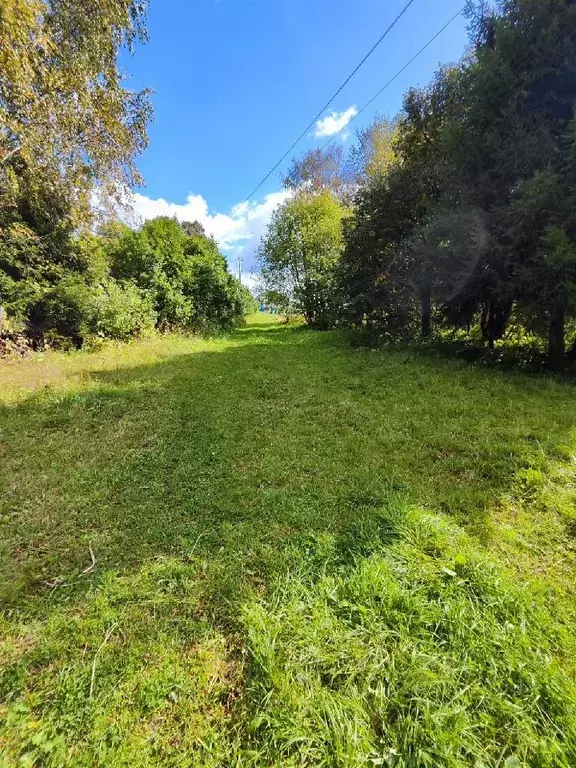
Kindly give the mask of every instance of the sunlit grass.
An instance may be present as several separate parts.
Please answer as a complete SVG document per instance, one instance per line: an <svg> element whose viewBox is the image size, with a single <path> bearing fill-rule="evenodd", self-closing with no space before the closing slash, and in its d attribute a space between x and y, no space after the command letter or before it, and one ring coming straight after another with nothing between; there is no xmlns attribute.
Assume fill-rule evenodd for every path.
<svg viewBox="0 0 576 768"><path fill-rule="evenodd" d="M571 766L576 763L573 700L575 471L574 388L567 382L482 369L401 349L378 352L353 348L341 332L315 333L261 314L228 338L158 337L71 355L54 353L1 365L0 592L3 604L0 686L0 765L65 766L353 766Z"/></svg>

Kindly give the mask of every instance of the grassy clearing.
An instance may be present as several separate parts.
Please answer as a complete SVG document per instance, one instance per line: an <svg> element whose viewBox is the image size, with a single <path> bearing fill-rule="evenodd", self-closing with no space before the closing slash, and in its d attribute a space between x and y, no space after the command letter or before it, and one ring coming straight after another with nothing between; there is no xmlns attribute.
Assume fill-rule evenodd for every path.
<svg viewBox="0 0 576 768"><path fill-rule="evenodd" d="M181 337L151 339L90 353L56 354L5 364L0 371L1 549L0 766L395 766L555 767L576 765L576 715L574 709L575 594L574 387L566 382L481 369L403 349L380 352L352 348L341 334L285 328L262 316L228 338L203 341Z"/></svg>

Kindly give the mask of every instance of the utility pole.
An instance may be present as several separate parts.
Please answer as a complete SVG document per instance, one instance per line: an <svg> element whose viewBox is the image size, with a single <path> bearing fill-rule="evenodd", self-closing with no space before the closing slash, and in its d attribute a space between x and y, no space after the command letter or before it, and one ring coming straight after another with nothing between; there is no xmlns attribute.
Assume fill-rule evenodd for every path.
<svg viewBox="0 0 576 768"><path fill-rule="evenodd" d="M238 256L238 278L241 285L242 283L242 260L241 256Z"/></svg>

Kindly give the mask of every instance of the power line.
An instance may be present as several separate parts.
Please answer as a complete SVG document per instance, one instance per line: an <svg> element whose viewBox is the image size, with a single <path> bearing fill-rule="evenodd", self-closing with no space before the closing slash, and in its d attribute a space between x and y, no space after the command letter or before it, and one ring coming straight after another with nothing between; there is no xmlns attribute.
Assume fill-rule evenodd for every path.
<svg viewBox="0 0 576 768"><path fill-rule="evenodd" d="M362 108L349 120L347 124L329 139L321 148L321 152L328 146L344 131L348 128L350 124L357 118L396 80L423 52L466 10L464 6L407 62L372 98L362 106Z"/></svg>
<svg viewBox="0 0 576 768"><path fill-rule="evenodd" d="M276 164L269 172L259 183L245 200L243 204L249 202L254 195L270 177L297 145L345 87L397 24L415 0L409 0L401 11L388 27L382 35L328 101L316 116L307 126Z"/></svg>

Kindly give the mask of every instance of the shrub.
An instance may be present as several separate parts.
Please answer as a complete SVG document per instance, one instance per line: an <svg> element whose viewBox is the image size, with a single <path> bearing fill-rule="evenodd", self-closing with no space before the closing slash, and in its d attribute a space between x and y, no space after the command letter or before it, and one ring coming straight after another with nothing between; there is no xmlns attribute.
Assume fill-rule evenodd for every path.
<svg viewBox="0 0 576 768"><path fill-rule="evenodd" d="M91 313L92 293L89 284L80 277L69 277L62 280L54 287L46 291L42 297L32 308L29 316L30 324L34 334L40 334L44 335L49 331L53 340L57 340L58 336L70 339L75 346L80 347L84 339L89 333Z"/></svg>
<svg viewBox="0 0 576 768"><path fill-rule="evenodd" d="M154 326L156 318L150 297L129 282L119 283L109 278L97 284L91 284L81 277L72 276L66 278L45 293L41 300L37 302L31 313L31 321L37 331L49 337L54 342L61 338L70 340L75 346L80 347L86 339L95 336L119 339L126 339Z"/></svg>
<svg viewBox="0 0 576 768"><path fill-rule="evenodd" d="M31 279L21 280L15 280L7 274L0 270L0 305L4 310L17 330L22 330L25 326L30 308L40 298L42 291L42 286L37 282Z"/></svg>
<svg viewBox="0 0 576 768"><path fill-rule="evenodd" d="M133 283L127 282L120 283L109 279L99 285L93 300L93 311L90 330L97 335L117 339L126 339L154 328L156 321L156 313L154 312L152 299L150 295L140 290Z"/></svg>
<svg viewBox="0 0 576 768"><path fill-rule="evenodd" d="M238 282L238 291L239 295L238 297L239 309L242 315L247 315L252 314L258 311L258 302L248 288Z"/></svg>
<svg viewBox="0 0 576 768"><path fill-rule="evenodd" d="M183 329L211 333L230 329L256 306L251 295L228 270L226 261L214 240L196 232L188 236L175 219L160 217L145 223L137 232L122 224L107 226L98 236L86 233L74 239L67 233L57 233L48 240L40 239L31 228L18 220L0 229L0 304L11 318L15 328L20 328L39 343L49 340L54 345L80 347L90 336L126 339L155 326L160 330Z"/></svg>
<svg viewBox="0 0 576 768"><path fill-rule="evenodd" d="M39 298L42 291L43 277L44 249L41 239L26 225L18 221L5 223L0 220L0 305L17 325L24 325L30 308Z"/></svg>

